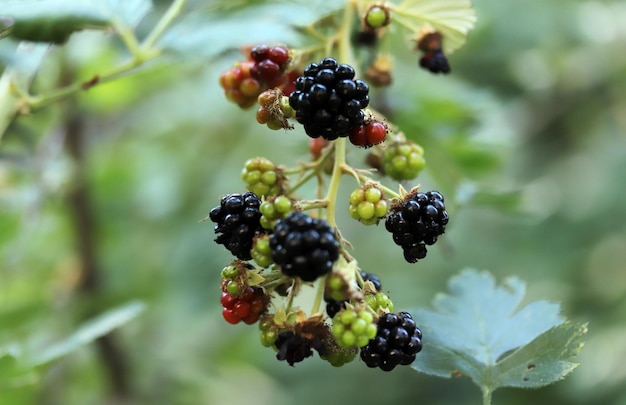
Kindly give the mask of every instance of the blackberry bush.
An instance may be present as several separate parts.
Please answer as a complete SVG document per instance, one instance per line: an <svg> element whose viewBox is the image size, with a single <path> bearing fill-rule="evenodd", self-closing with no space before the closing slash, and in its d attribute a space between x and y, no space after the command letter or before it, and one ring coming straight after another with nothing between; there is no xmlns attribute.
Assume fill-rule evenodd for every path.
<svg viewBox="0 0 626 405"><path fill-rule="evenodd" d="M322 47L303 48L258 44L246 49L247 58L221 76L222 85L231 99L243 91L246 96L239 104L248 107L252 95L256 94L256 120L270 129L292 129L299 126L306 134L311 159L291 167L276 164L267 158L259 156L245 162L241 178L249 192L242 194L229 194L211 211L210 218L216 225L217 241L239 258L236 271L224 270L223 293L224 317L229 323L259 321L261 345L277 350L277 359L293 365L317 354L335 367L352 361L361 347L361 359L367 366L390 370L400 364L410 364L421 347L421 334L406 312L395 313L389 291L382 291L381 277L365 271L351 254L351 245L339 228L336 208L343 203L339 190L344 177L357 182L345 206L350 216L365 225L377 225L382 221L404 251L405 258L411 263L425 256L425 246L434 243L443 232L449 217L438 192L420 193L414 187L409 193L400 185L390 187L375 179L376 173L355 167L347 160L369 148L370 163L383 175L397 181L414 180L425 167L424 150L398 128L377 108L370 106L370 86L362 77L379 86L388 86L392 82L393 68L391 55L379 52L376 45L398 18L406 27L407 21L401 8L386 3L364 2L358 5L360 19L346 17L340 36L330 36ZM443 36L427 25L413 32L417 51L430 55L442 51ZM348 48L356 37L369 40L371 45L357 61ZM303 311L296 297L307 288L316 288L310 312ZM246 301L243 296L250 297L251 291L262 291L266 300L261 310ZM306 198L305 183L316 182L315 198ZM324 31L312 25L307 32L316 32L321 40ZM243 86L243 78L258 82L258 86ZM254 267L245 261L253 261L259 268ZM373 226L367 232L376 232Z"/></svg>

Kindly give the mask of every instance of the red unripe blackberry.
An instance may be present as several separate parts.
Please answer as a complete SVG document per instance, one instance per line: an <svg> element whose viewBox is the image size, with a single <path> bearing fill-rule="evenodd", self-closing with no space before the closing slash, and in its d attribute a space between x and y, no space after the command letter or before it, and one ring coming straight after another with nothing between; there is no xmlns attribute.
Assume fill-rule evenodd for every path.
<svg viewBox="0 0 626 405"><path fill-rule="evenodd" d="M214 208L210 212L209 217L215 224L214 231L218 235L215 241L219 244L224 245L233 255L242 260L250 260L253 240L256 233L267 233L260 224L261 213L259 209L261 201L253 192L247 192L243 194L229 194L221 198L220 205Z"/></svg>
<svg viewBox="0 0 626 405"><path fill-rule="evenodd" d="M372 120L354 128L350 134L349 139L353 145L367 148L381 143L386 139L387 133L387 127L383 122Z"/></svg>
<svg viewBox="0 0 626 405"><path fill-rule="evenodd" d="M236 324L242 321L248 324L255 323L264 311L267 303L267 298L262 288L256 287L247 287L243 292L238 295L232 295L227 292L223 292L220 301L223 307L222 313L225 320L232 324Z"/></svg>
<svg viewBox="0 0 626 405"><path fill-rule="evenodd" d="M406 261L413 263L425 257L427 252L426 245L433 245L437 240L438 236L444 233L449 217L445 208L443 195L436 191L430 191L426 193L419 192L408 195L404 201L392 209L392 213L387 218L385 225L387 230L392 233L394 242L402 247Z"/></svg>
<svg viewBox="0 0 626 405"><path fill-rule="evenodd" d="M370 340L367 346L362 348L360 354L361 359L365 362L368 367L373 368L379 367L384 371L391 371L398 365L410 365L415 359L416 355L422 348L422 334L419 328L417 328L411 315L405 311L398 313L387 313L382 315L378 321L376 337Z"/></svg>
<svg viewBox="0 0 626 405"><path fill-rule="evenodd" d="M295 90L290 94L289 99L290 104L296 112L296 118L304 127L306 134L313 138L322 137L328 140L332 140L349 135L355 127L364 123L365 116L362 110L369 104L369 87L363 80L354 80L355 72L351 66L346 64L338 64L336 60L331 58L325 58L319 63L312 63L306 67L302 75L295 81Z"/></svg>
<svg viewBox="0 0 626 405"><path fill-rule="evenodd" d="M277 221L273 232L270 237L270 245L274 262L280 266L282 272L288 276L299 277L304 281L310 282L331 271L333 264L337 259L339 254L339 243L335 235L334 231L326 221L319 219L315 219L301 212L292 212L286 217Z"/></svg>

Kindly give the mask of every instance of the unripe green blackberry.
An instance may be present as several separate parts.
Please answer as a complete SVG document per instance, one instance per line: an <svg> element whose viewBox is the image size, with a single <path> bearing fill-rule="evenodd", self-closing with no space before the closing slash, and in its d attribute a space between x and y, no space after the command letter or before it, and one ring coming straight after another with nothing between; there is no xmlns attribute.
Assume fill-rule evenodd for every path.
<svg viewBox="0 0 626 405"><path fill-rule="evenodd" d="M345 348L366 346L371 338L376 337L377 327L374 321L374 317L372 313L366 310L345 309L337 314L333 318L333 325L331 331L336 340L338 345Z"/></svg>
<svg viewBox="0 0 626 405"><path fill-rule="evenodd" d="M283 195L271 198L269 200L262 203L260 207L261 216L260 220L260 224L264 229L271 230L275 227L276 221L283 218L292 211L292 201L287 197Z"/></svg>
<svg viewBox="0 0 626 405"><path fill-rule="evenodd" d="M389 205L384 196L383 192L376 184L370 183L354 190L351 194L349 200L350 204L349 211L351 217L366 225L371 225L376 224L387 215Z"/></svg>
<svg viewBox="0 0 626 405"><path fill-rule="evenodd" d="M349 286L347 282L341 274L334 272L327 277L325 286L324 295L325 298L330 299L337 301L340 301L348 299L348 294Z"/></svg>
<svg viewBox="0 0 626 405"><path fill-rule="evenodd" d="M246 184L246 188L250 191L259 196L269 196L281 194L283 184L285 180L281 169L268 159L263 157L257 157L246 161L241 175L242 179Z"/></svg>
<svg viewBox="0 0 626 405"><path fill-rule="evenodd" d="M385 174L393 179L398 181L414 179L425 168L424 151L422 147L411 141L396 140L390 144L383 154L382 159L382 169Z"/></svg>
<svg viewBox="0 0 626 405"><path fill-rule="evenodd" d="M275 347L274 345L278 337L280 330L278 326L274 323L273 319L273 315L263 315L259 321L260 338L261 344L265 347Z"/></svg>
<svg viewBox="0 0 626 405"><path fill-rule="evenodd" d="M363 23L368 29L373 30L387 26L391 22L389 9L383 5L377 4L373 4L367 11L363 19Z"/></svg>
<svg viewBox="0 0 626 405"><path fill-rule="evenodd" d="M393 302L391 300L384 292L378 292L374 294L367 294L364 296L364 300L368 305L371 308L377 313L381 313L392 312L394 308Z"/></svg>
<svg viewBox="0 0 626 405"><path fill-rule="evenodd" d="M352 362L355 358L358 352L358 348L354 347L348 348L339 347L335 342L325 342L326 349L324 353L320 354L320 358L328 362L335 367L340 367L348 363Z"/></svg>
<svg viewBox="0 0 626 405"><path fill-rule="evenodd" d="M272 251L269 244L269 235L261 235L255 239L253 243L253 247L251 253L252 258L258 266L265 268L269 267L273 263L272 256Z"/></svg>

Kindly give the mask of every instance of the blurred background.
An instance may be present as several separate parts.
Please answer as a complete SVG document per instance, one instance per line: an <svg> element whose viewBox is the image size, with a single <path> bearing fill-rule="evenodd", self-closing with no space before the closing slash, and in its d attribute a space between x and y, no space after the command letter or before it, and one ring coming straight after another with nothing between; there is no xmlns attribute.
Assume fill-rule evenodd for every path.
<svg viewBox="0 0 626 405"><path fill-rule="evenodd" d="M287 166L310 158L304 132L271 131L255 122L254 111L243 111L224 99L217 76L242 56L234 53L209 61L155 65L130 76L95 88L16 122L4 138L0 156L0 344L16 342L33 351L71 334L84 319L133 300L145 301L146 310L103 342L86 346L46 367L33 382L4 389L2 404L270 404L274 405L332 403L357 404L402 403L451 404L480 403L480 391L465 377L451 381L424 376L405 366L389 373L368 369L359 361L337 369L315 357L291 367L275 359L275 352L260 345L257 326L229 325L222 319L219 301L220 270L231 260L227 251L213 242L212 224L199 222L225 193L243 191L239 175L245 159L260 155ZM446 195L452 220L444 238L417 265L408 265L382 226L365 228L348 217L346 197L355 184L346 178L340 197L346 208L338 220L344 236L354 244L353 254L366 271L378 274L398 310L428 306L437 292L445 291L447 280L465 267L490 270L499 280L515 275L527 283L528 298L561 302L564 317L590 324L579 368L561 383L535 391L504 389L495 392L493 404L626 404L626 223L626 186L626 3L618 1L532 0L521 1L475 0L478 23L464 47L450 56L451 75L434 76L417 67L418 54L409 52L399 33L392 87L371 94L406 134L425 147L428 169L418 180L425 189L439 189ZM34 86L45 89L92 75L100 66L113 66L123 58L120 44L103 34L86 31L73 35L66 46L52 49ZM365 152L351 149L348 160L362 168ZM151 27L157 14L151 14L142 26Z"/></svg>

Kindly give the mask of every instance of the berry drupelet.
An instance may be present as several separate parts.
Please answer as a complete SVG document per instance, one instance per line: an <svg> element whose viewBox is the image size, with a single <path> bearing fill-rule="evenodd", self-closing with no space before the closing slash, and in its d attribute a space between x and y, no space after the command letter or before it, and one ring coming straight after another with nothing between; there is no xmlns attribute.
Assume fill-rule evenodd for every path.
<svg viewBox="0 0 626 405"><path fill-rule="evenodd" d="M305 69L303 75L298 78L295 83L295 90L289 97L289 103L296 112L296 120L303 125L306 133L313 138L321 137L328 140L332 140L350 135L354 128L363 124L365 120L365 113L361 110L369 105L369 87L363 80L354 80L355 70L350 65L337 63L336 59L326 58L319 63L311 63Z"/></svg>
<svg viewBox="0 0 626 405"><path fill-rule="evenodd" d="M315 219L303 213L294 212L282 219L278 220L270 237L270 246L273 252L272 256L275 263L279 265L283 273L289 276L298 277L307 282L313 281L319 277L330 272L334 263L337 259L339 254L339 243L332 228L325 220Z"/></svg>
<svg viewBox="0 0 626 405"><path fill-rule="evenodd" d="M392 233L394 242L402 247L405 260L410 263L414 263L425 257L427 252L426 245L433 245L437 240L438 236L444 233L449 217L444 204L444 198L438 191L430 191L426 193L417 192L413 194L409 194L402 204L396 207L388 217L385 224L387 230Z"/></svg>
<svg viewBox="0 0 626 405"><path fill-rule="evenodd" d="M266 233L267 231L262 228L259 221L261 217L260 209L261 201L253 192L247 192L243 194L228 194L221 198L220 205L214 208L210 211L209 218L216 224L214 229L218 237L214 240L219 244L224 245L233 255L242 260L250 260L254 235L258 233Z"/></svg>
<svg viewBox="0 0 626 405"><path fill-rule="evenodd" d="M371 368L378 367L384 371L391 371L398 365L409 365L415 360L416 354L422 349L422 334L419 328L417 328L412 316L406 312L388 313L384 314L379 318L377 328L377 334L366 346L361 349L360 356L367 366Z"/></svg>

